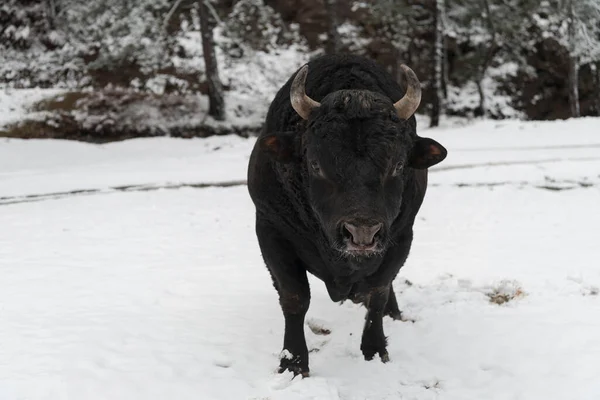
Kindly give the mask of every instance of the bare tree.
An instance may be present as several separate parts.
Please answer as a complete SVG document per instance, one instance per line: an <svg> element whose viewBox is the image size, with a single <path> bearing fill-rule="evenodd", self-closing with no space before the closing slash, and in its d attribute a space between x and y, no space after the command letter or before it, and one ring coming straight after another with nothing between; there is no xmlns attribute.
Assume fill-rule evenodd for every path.
<svg viewBox="0 0 600 400"><path fill-rule="evenodd" d="M214 45L212 26L210 20L210 10L209 5L205 4L210 0L199 1L199 11L201 30L203 53L205 64L206 76L208 85L209 107L209 115L218 120L225 120L225 109L223 87L218 74L218 68Z"/></svg>
<svg viewBox="0 0 600 400"><path fill-rule="evenodd" d="M168 26L171 19L175 14L179 8L183 0L176 0L167 13L163 21L162 28L164 34L167 35Z"/></svg>
<svg viewBox="0 0 600 400"><path fill-rule="evenodd" d="M559 30L558 40L566 50L568 58L568 73L567 82L570 112L572 117L578 117L581 115L579 99L579 71L581 66L587 64L591 64L600 60L600 25L598 22L600 19L600 2L597 0L562 0L561 5L561 9L558 14L559 21L565 20L566 26L566 33ZM566 41L562 38L566 36Z"/></svg>
<svg viewBox="0 0 600 400"><path fill-rule="evenodd" d="M449 78L449 64L447 47L446 36L444 33L443 42L443 46L444 52L443 50L442 79L442 86L443 98L446 99L448 98L448 85L450 81Z"/></svg>
<svg viewBox="0 0 600 400"><path fill-rule="evenodd" d="M390 43L392 47L394 62L391 66L391 73L395 78L397 82L401 82L405 75L400 65L404 63L410 63L410 38L415 36L415 28L418 23L413 16L414 12L407 0L380 0L373 3L373 6L369 8L374 24L380 24L384 29L378 33L382 34L382 39ZM428 25L425 29L431 29Z"/></svg>
<svg viewBox="0 0 600 400"><path fill-rule="evenodd" d="M339 24L338 19L338 5L336 0L324 0L326 12L328 35L326 46L326 54L337 54L340 50L340 41L339 34L337 28Z"/></svg>
<svg viewBox="0 0 600 400"><path fill-rule="evenodd" d="M445 7L444 0L436 0L434 16L435 26L434 36L433 63L432 84L431 86L433 94L432 99L431 116L430 127L439 126L440 115L445 113L444 85L443 81L444 73L443 73L445 57L444 38L444 21Z"/></svg>
<svg viewBox="0 0 600 400"><path fill-rule="evenodd" d="M579 76L579 64L578 57L574 50L576 46L576 36L577 31L573 0L568 0L566 5L567 9L568 37L569 48L568 55L568 86L569 104L572 117L580 117L579 92L578 88Z"/></svg>
<svg viewBox="0 0 600 400"><path fill-rule="evenodd" d="M483 83L486 73L492 62L494 56L499 49L499 47L496 28L490 6L489 0L480 0L483 6L485 18L484 19L487 30L490 37L488 44L482 44L482 53L481 62L478 67L475 79L480 99L479 104L479 112L484 118L488 112L485 100L485 94L483 88Z"/></svg>
<svg viewBox="0 0 600 400"><path fill-rule="evenodd" d="M600 115L600 61L592 64L592 69L594 73L595 79L596 92L595 99L595 107L596 115Z"/></svg>
<svg viewBox="0 0 600 400"><path fill-rule="evenodd" d="M53 0L47 0L45 1L46 5L49 24L52 29L54 29L56 22L56 14L57 16L55 1Z"/></svg>

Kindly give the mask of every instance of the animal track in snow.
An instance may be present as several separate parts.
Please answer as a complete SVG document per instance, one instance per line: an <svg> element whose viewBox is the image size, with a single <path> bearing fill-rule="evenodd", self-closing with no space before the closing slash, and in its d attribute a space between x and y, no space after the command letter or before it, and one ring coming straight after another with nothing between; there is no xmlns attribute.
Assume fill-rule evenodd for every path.
<svg viewBox="0 0 600 400"><path fill-rule="evenodd" d="M311 331L316 335L321 335L326 336L331 334L331 330L330 329L325 327L322 321L315 319L312 318L307 320L307 324Z"/></svg>

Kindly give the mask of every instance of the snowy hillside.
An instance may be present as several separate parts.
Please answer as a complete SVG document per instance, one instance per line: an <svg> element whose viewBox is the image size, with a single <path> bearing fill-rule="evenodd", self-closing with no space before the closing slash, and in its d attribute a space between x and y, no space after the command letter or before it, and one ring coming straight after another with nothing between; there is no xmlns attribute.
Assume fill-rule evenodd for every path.
<svg viewBox="0 0 600 400"><path fill-rule="evenodd" d="M398 65L405 63L414 70L422 83L424 95L418 113L430 115L434 126L438 117L455 116L472 118L552 120L583 116L600 116L600 6L599 0L425 0L305 0L299 2L286 0L143 0L133 1L111 0L79 1L71 0L3 0L0 4L0 90L40 88L65 91L64 95L36 105L45 115L27 116L4 126L0 112L0 137L75 139L97 143L147 136L203 137L213 135L258 133L268 106L276 91L303 63L321 54L347 53L366 56L380 63L399 83L404 81Z"/></svg>
<svg viewBox="0 0 600 400"><path fill-rule="evenodd" d="M415 243L408 261L395 282L400 307L413 322L384 321L391 363L365 362L359 349L364 310L355 304L332 304L321 281L312 278L312 298L306 329L311 361L311 378L301 379L275 373L283 338L283 317L255 238L253 207L244 184L248 156L254 140L231 136L189 140L154 138L99 145L62 141L0 140L0 399L178 399L227 400L234 399L337 400L382 399L505 400L597 400L600 396L600 280L598 234L600 211L600 118L557 122L480 122L468 126L419 131L443 143L449 150L448 160L430 170L430 186L415 231Z"/></svg>

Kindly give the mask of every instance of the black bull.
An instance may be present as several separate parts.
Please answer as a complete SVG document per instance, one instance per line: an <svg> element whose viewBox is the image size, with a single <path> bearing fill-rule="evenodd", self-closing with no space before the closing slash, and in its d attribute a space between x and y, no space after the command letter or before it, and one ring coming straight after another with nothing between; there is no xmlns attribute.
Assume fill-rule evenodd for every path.
<svg viewBox="0 0 600 400"><path fill-rule="evenodd" d="M353 56L324 56L310 62L294 74L277 94L269 109L265 126L252 152L248 173L249 191L256 208L256 232L261 250L279 297L285 320L285 330L280 372L287 370L308 376L308 353L304 333L304 320L311 299L307 271L324 281L332 301L349 299L363 303L368 309L360 348L366 360L371 360L377 353L383 362L389 359L382 321L384 314L398 320L401 315L391 283L407 259L413 238L413 224L424 197L427 184L427 168L445 159L446 151L437 141L417 136L414 114L421 98L420 83L412 70L404 65L406 91L380 66L365 58Z"/></svg>

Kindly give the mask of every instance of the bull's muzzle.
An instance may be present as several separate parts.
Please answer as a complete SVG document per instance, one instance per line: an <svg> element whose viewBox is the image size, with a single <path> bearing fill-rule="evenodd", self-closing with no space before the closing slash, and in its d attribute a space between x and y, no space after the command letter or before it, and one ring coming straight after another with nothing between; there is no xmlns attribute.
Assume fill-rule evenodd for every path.
<svg viewBox="0 0 600 400"><path fill-rule="evenodd" d="M348 250L353 251L369 251L374 250L377 246L377 235L381 230L384 224L380 223L362 223L355 221L351 221L342 223L342 233L345 239Z"/></svg>

